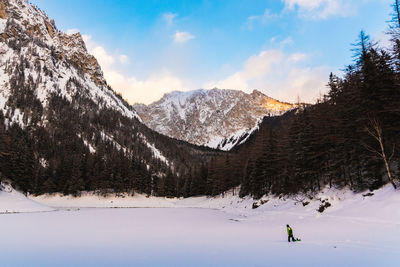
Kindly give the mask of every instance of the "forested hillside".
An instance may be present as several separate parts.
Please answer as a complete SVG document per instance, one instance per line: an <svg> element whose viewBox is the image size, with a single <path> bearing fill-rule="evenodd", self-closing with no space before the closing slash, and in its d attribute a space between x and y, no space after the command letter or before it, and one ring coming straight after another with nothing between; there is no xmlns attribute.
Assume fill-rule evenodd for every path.
<svg viewBox="0 0 400 267"><path fill-rule="evenodd" d="M240 196L251 195L257 198L265 194L294 194L300 192L315 192L326 185L347 186L356 191L367 188L374 189L390 182L395 188L398 184L400 157L400 18L397 0L394 6L395 15L390 25L391 49L385 49L372 42L363 31L354 47L354 62L346 68L343 77L331 75L328 82L329 93L314 105L300 107L281 116L265 117L258 130L243 144L228 153L196 146L164 136L146 127L131 106L112 90L105 80L96 59L88 53L80 34L68 35L58 30L53 21L37 8L20 0L0 0L0 179L9 179L18 189L36 194L58 192L77 195L83 190L106 192L140 192L161 196L215 195L241 185Z"/></svg>
<svg viewBox="0 0 400 267"><path fill-rule="evenodd" d="M362 30L354 47L354 63L347 66L343 78L331 74L329 78L329 93L314 105L305 107L278 117L265 118L259 130L248 142L237 149L232 154L216 158L210 165L208 180L210 184L208 193L215 194L223 191L235 185L241 184L241 197L250 194L257 197L270 193L277 194L284 193L291 194L301 192L316 192L327 184L342 187L347 186L356 191L368 188L375 189L389 182L395 187L398 183L400 158L400 19L397 0L394 6L394 14L389 31L392 47L389 51L370 41L372 40Z"/></svg>
<svg viewBox="0 0 400 267"><path fill-rule="evenodd" d="M69 35L58 30L54 21L38 8L22 0L0 0L0 179L10 179L14 186L23 191L38 194L56 192L67 194L78 194L83 190L106 192L127 192L140 191L148 194L173 196L184 194L179 189L184 188L186 176L194 172L199 172L207 163L210 156L220 152L196 146L166 137L151 130L144 125L132 107L111 89L105 80L101 69L95 58L88 53L80 33Z"/></svg>

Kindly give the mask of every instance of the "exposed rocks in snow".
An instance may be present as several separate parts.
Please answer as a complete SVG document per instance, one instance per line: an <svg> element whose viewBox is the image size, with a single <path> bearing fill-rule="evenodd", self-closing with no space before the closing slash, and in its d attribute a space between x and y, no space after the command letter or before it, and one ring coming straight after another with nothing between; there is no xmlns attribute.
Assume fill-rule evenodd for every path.
<svg viewBox="0 0 400 267"><path fill-rule="evenodd" d="M322 200L321 202L323 203L319 206L318 211L318 212L322 213L323 212L329 207L332 205L326 200Z"/></svg>
<svg viewBox="0 0 400 267"><path fill-rule="evenodd" d="M5 5L4 1L6 0L0 0L0 19L5 19L6 17L6 12Z"/></svg>
<svg viewBox="0 0 400 267"><path fill-rule="evenodd" d="M263 205L269 201L267 200L261 200L254 202L252 206L252 209L255 209Z"/></svg>
<svg viewBox="0 0 400 267"><path fill-rule="evenodd" d="M290 214L297 214L307 216L315 216L317 217L336 213L340 213L346 216L352 216L353 212L358 212L362 213L366 216L377 216L376 218L384 214L388 214L396 208L400 202L400 194L389 185L373 192L369 192L363 193L355 193L348 188L339 189L331 188L326 188L314 196L279 196L267 195L258 200L256 200L249 196L241 198L232 190L220 195L212 197L203 196L184 198L170 198L150 196L138 193L132 194L127 193L117 194L100 195L93 192L82 192L81 196L75 197L72 195L52 194L48 194L37 196L30 196L31 199L48 206L57 207L102 207L121 208L125 207L180 208L203 208L223 210L228 213L243 216L266 216L271 212L284 212ZM369 207L374 207L375 214L370 214L371 208ZM372 194L371 197L365 198L363 194ZM324 206L323 213L319 209L322 204ZM381 203L386 203L383 209Z"/></svg>

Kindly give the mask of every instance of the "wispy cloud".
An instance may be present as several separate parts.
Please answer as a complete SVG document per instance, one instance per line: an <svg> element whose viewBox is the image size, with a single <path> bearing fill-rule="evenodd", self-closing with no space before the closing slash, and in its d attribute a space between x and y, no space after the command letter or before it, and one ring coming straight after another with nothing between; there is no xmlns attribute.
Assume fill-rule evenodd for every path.
<svg viewBox="0 0 400 267"><path fill-rule="evenodd" d="M272 19L279 18L280 16L279 14L271 13L271 11L269 9L265 9L264 13L260 15L253 15L248 17L244 27L250 30L253 29L254 25L257 23L265 24L272 20Z"/></svg>
<svg viewBox="0 0 400 267"><path fill-rule="evenodd" d="M244 26L251 31L256 24L266 24L271 21L277 18L280 18L285 15L285 12L290 11L296 11L302 17L312 19L325 19L332 16L340 16L345 17L354 14L357 10L357 6L361 4L366 2L368 0L281 0L284 4L284 9L279 13L272 13L269 9L265 9L264 13L260 15L253 15L248 17L246 22Z"/></svg>
<svg viewBox="0 0 400 267"><path fill-rule="evenodd" d="M281 49L286 48L284 47L290 46L294 44L293 38L289 36L283 39L282 40L279 36L275 36L270 38L269 43L274 46L276 46L276 45Z"/></svg>
<svg viewBox="0 0 400 267"><path fill-rule="evenodd" d="M129 63L129 57L125 55L121 54L114 55L108 51L102 46L93 41L91 35L82 35L88 50L98 61L103 71L105 78L114 90L122 94L123 97L130 103L143 103L148 104L157 100L165 93L174 90L181 90L184 88L183 81L165 68L154 72L144 79L138 79L137 77L124 75L121 71L118 70L118 63L125 64Z"/></svg>
<svg viewBox="0 0 400 267"><path fill-rule="evenodd" d="M310 102L314 102L318 99L320 92L324 93L326 89L325 85L328 77L328 72L327 68L322 66L313 68L309 67L302 67L300 63L307 59L307 55L302 53L296 53L288 54L279 49L275 50L265 50L256 55L249 57L243 65L242 69L219 81L212 81L204 84L204 88L211 88L240 89L246 91L250 91L253 89L258 89L271 96L279 99L291 102L295 102L299 96L302 101Z"/></svg>
<svg viewBox="0 0 400 267"><path fill-rule="evenodd" d="M176 32L173 37L174 42L177 43L184 43L190 40L195 38L195 36L188 32L186 32L176 31Z"/></svg>
<svg viewBox="0 0 400 267"><path fill-rule="evenodd" d="M110 69L105 71L105 76L108 83L130 103L142 103L149 104L159 99L164 93L176 90L181 90L184 88L183 81L166 69L156 71L144 79L139 79L134 76L126 76L114 69Z"/></svg>
<svg viewBox="0 0 400 267"><path fill-rule="evenodd" d="M287 45L291 45L295 42L293 40L290 36L284 39L279 43L281 46L282 47L289 46Z"/></svg>
<svg viewBox="0 0 400 267"><path fill-rule="evenodd" d="M303 53L294 53L288 56L288 62L291 63L291 62L294 63L302 61L306 59L307 57L307 55Z"/></svg>
<svg viewBox="0 0 400 267"><path fill-rule="evenodd" d="M174 20L177 16L179 14L173 13L167 12L169 13L164 13L163 16L163 18L166 22L168 26L172 25L174 21Z"/></svg>
<svg viewBox="0 0 400 267"><path fill-rule="evenodd" d="M128 56L122 54L118 56L118 59L121 64L125 64L128 63L129 59Z"/></svg>
<svg viewBox="0 0 400 267"><path fill-rule="evenodd" d="M360 0L281 0L285 5L285 10L297 10L301 16L313 19L325 19L331 16L348 16L355 12L356 5L364 1Z"/></svg>
<svg viewBox="0 0 400 267"><path fill-rule="evenodd" d="M82 37L85 43L89 53L96 57L96 58L103 69L109 69L116 61L116 57L111 55L106 51L104 47L97 44L92 40L92 36L91 35L84 34Z"/></svg>

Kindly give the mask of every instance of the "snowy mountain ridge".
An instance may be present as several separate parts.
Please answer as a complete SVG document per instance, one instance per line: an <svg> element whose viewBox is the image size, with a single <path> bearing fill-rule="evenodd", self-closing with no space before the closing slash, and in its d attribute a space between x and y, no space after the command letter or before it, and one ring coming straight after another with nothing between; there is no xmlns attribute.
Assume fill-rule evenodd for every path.
<svg viewBox="0 0 400 267"><path fill-rule="evenodd" d="M162 135L148 128L130 105L107 84L100 66L94 56L89 54L81 35L77 33L69 35L58 30L54 21L38 8L23 0L0 0L0 151L0 157L12 157L9 163L0 159L1 172L6 178L12 180L23 192L40 192L62 191L68 193L84 190L113 190L117 187L126 191L133 189L150 194L160 192L165 195L163 180L168 172L171 185L180 174L186 174L193 168L199 169L201 164L205 164L213 152ZM20 170L21 174L14 170Z"/></svg>
<svg viewBox="0 0 400 267"><path fill-rule="evenodd" d="M10 88L19 87L35 87L32 97L37 98L44 110L48 107L50 95L54 93L72 102L73 97L77 95L91 99L100 107L113 109L126 117L141 120L136 111L121 98L107 85L100 66L94 56L90 55L80 33L68 34L62 32L57 29L54 22L43 11L23 0L0 0L0 108L3 112L9 125L17 122L23 128L32 123L31 114L27 114L13 103L10 97L16 93ZM154 151L154 156L164 159L160 152L143 138L147 146ZM44 127L50 119L45 114L37 123ZM94 154L95 150L90 141L84 141ZM113 140L112 135L102 133L104 139ZM113 141L117 147L121 147L117 142Z"/></svg>
<svg viewBox="0 0 400 267"><path fill-rule="evenodd" d="M48 96L52 93L56 93L71 101L72 97L78 93L77 84L81 85L84 89L78 92L95 101L98 105L114 109L127 117L140 119L136 112L113 92L104 79L102 71L96 59L88 53L84 41L79 33L69 35L58 30L53 21L49 19L45 13L27 2L19 0L0 0L0 105L0 109L6 111L9 104L7 100L11 94L11 83L33 83L37 84L34 94L40 101L45 109L48 104ZM11 81L12 74L19 71L25 81ZM22 125L17 115L9 114L12 119ZM18 69L16 65L22 61L25 66L24 70ZM21 112L21 116L27 118L28 114L23 114L22 110L13 112ZM41 75L41 71L51 75Z"/></svg>
<svg viewBox="0 0 400 267"><path fill-rule="evenodd" d="M147 126L154 130L171 137L189 142L198 145L203 145L224 150L228 150L245 140L257 127L259 120L266 116L275 116L280 115L289 110L295 108L296 105L282 102L269 97L256 90L249 94L238 90L231 90L214 88L210 90L200 89L186 92L174 91L165 95L158 101L147 106L142 104L135 104L134 107Z"/></svg>

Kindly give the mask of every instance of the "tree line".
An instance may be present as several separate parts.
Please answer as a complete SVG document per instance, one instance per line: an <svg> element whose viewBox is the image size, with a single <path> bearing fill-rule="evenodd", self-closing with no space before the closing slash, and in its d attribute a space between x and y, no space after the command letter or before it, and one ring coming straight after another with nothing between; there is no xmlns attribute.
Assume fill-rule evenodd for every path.
<svg viewBox="0 0 400 267"><path fill-rule="evenodd" d="M397 0L394 4L394 14L388 32L391 37L391 49L383 48L371 41L368 35L361 31L356 42L353 46L354 62L345 68L343 78L331 74L328 81L329 92L314 105L304 106L281 117L265 118L258 132L245 144L238 148L225 158L219 157L214 161L220 164L210 164L209 173L213 178L213 189L209 193L216 194L230 188L232 184L227 182L223 169L230 169L237 174L232 182L237 185L241 185L240 196L251 195L258 198L265 194L293 194L301 192L316 192L326 185L340 187L348 186L355 191L378 188L389 182L396 188L398 184L400 157L400 23L399 4ZM231 164L238 161L240 167Z"/></svg>
<svg viewBox="0 0 400 267"><path fill-rule="evenodd" d="M31 61L23 54L16 62L7 62L6 71L10 78L11 94L7 102L8 109L0 112L0 179L10 179L14 186L25 192L36 194L59 192L65 194L79 195L81 191L95 191L100 193L139 192L151 195L172 197L176 196L217 195L240 185L240 196L251 195L258 198L266 194L295 194L301 192L316 192L326 185L340 187L348 186L355 191L378 188L387 183L398 186L400 152L400 18L398 0L394 5L394 14L388 33L391 37L391 49L383 48L369 39L362 30L354 47L354 62L346 67L342 78L331 73L328 84L329 90L315 105L303 105L279 117L265 117L259 129L243 144L229 152L224 152L196 146L164 136L148 128L136 119L127 118L118 112L93 101L84 94L87 89L75 77L70 78L65 89L77 88L76 93L68 100L57 90L49 95L46 108L36 97L35 92L39 87L41 79L33 79L27 69L37 72L39 78L43 75L54 77L53 71ZM10 39L6 43L15 50L27 45L40 46L40 40L26 38L23 42ZM148 145L156 147L168 161L160 159ZM17 113L22 114L22 122L12 122ZM29 53L36 54L34 47Z"/></svg>

